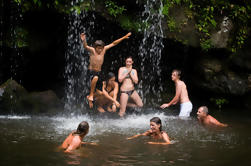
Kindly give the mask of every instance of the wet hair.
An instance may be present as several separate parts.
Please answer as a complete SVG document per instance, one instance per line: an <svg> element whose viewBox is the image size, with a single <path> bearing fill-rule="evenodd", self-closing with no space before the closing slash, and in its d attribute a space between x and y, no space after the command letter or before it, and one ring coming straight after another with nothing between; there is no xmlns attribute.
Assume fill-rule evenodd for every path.
<svg viewBox="0 0 251 166"><path fill-rule="evenodd" d="M115 77L115 74L113 72L109 72L105 81L107 87L108 83L108 82L111 78Z"/></svg>
<svg viewBox="0 0 251 166"><path fill-rule="evenodd" d="M162 123L160 118L158 117L153 117L154 118L150 119L150 122L153 122L160 125L160 126L159 130L162 131Z"/></svg>
<svg viewBox="0 0 251 166"><path fill-rule="evenodd" d="M132 56L127 56L129 57L126 57L125 61L130 58L131 59L133 60Z"/></svg>
<svg viewBox="0 0 251 166"><path fill-rule="evenodd" d="M208 115L208 107L204 106L199 107L202 108L202 111L207 114L205 115Z"/></svg>
<svg viewBox="0 0 251 166"><path fill-rule="evenodd" d="M96 40L94 43L93 47L95 48L99 46L104 47L105 45L105 43L101 40Z"/></svg>
<svg viewBox="0 0 251 166"><path fill-rule="evenodd" d="M77 130L72 134L78 134L79 135L83 134L87 134L88 130L89 130L89 126L88 122L84 121L82 121L78 126Z"/></svg>
<svg viewBox="0 0 251 166"><path fill-rule="evenodd" d="M177 69L175 69L171 72L174 73L172 72L176 72L179 77L181 76L181 71Z"/></svg>

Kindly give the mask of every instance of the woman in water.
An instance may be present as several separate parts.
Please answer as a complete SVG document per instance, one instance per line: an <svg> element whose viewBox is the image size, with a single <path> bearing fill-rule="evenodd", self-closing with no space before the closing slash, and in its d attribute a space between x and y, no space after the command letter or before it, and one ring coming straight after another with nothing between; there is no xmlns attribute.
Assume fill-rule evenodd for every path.
<svg viewBox="0 0 251 166"><path fill-rule="evenodd" d="M170 140L166 132L162 131L162 126L161 119L157 117L155 117L150 120L150 130L147 131L141 134L138 134L128 138L126 139L132 139L142 136L149 136L154 139L161 139L165 141L163 142L148 142L148 144L153 144L166 145L171 144Z"/></svg>
<svg viewBox="0 0 251 166"><path fill-rule="evenodd" d="M82 142L83 138L88 134L89 128L89 124L87 122L83 121L84 122L81 122L78 126L77 130L70 133L69 135L64 141L61 146L65 151L63 152L72 152L72 151L81 147L81 144L87 144L96 145L96 143L92 143Z"/></svg>
<svg viewBox="0 0 251 166"><path fill-rule="evenodd" d="M103 81L101 86L97 85L97 88L95 96L97 107L98 105L98 111L102 113L106 111L104 109L105 105L107 107L107 111L112 112L116 112L116 108L121 106L117 100L118 91L119 87L118 83L115 80L115 74L109 71L106 81ZM102 90L97 90L100 89ZM112 109L111 107L112 105Z"/></svg>
<svg viewBox="0 0 251 166"><path fill-rule="evenodd" d="M122 67L120 67L118 74L118 81L122 84L120 88L121 93L120 100L120 109L119 113L120 117L123 117L125 113L126 109L126 106L133 107L143 107L143 105L142 101L140 97L135 89L134 85L137 84L138 84L138 78L136 69L133 69L132 66L133 62L132 57L127 57L125 63L126 61L126 66ZM130 98L132 99L134 103L128 103L128 99Z"/></svg>

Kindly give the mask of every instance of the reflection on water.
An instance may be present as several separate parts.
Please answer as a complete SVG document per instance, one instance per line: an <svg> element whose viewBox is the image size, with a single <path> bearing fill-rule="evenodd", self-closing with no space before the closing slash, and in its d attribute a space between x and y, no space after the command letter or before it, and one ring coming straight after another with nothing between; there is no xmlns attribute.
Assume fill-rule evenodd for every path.
<svg viewBox="0 0 251 166"><path fill-rule="evenodd" d="M199 125L194 117L184 120L174 116L165 115L164 113L153 113L144 115L129 115L123 119L103 118L92 117L85 115L76 117L66 116L55 117L29 116L0 116L0 131L1 133L0 142L2 149L0 153L1 158L0 165L6 166L11 165L69 165L104 165L108 166L127 165L200 165L238 165L241 160L241 165L249 165L248 159L251 154L251 150L250 146L251 140L251 135L249 127L251 123L250 118L246 117L228 117L220 120L229 124L228 128L219 130L207 129ZM98 146L87 145L70 155L58 150L57 148L71 131L75 129L79 123L84 120L90 124L90 131L84 140L88 142L98 142ZM143 137L132 140L126 140L127 137L143 132L149 129L149 120L156 116L160 117L163 124L163 128L168 134L174 144L166 146L145 144L150 139L147 137Z"/></svg>

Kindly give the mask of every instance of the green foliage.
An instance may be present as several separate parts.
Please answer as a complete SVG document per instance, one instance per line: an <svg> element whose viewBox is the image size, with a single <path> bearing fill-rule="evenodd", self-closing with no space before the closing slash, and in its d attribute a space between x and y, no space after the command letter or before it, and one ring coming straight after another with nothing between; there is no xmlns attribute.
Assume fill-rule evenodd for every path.
<svg viewBox="0 0 251 166"><path fill-rule="evenodd" d="M126 9L125 10L124 6L118 6L115 2L108 0L109 1L105 1L105 6L108 11L109 14L114 17L118 17L117 16L122 14Z"/></svg>
<svg viewBox="0 0 251 166"><path fill-rule="evenodd" d="M215 0L202 1L194 0L162 0L163 4L163 8L162 12L166 17L168 26L170 31L174 31L174 29L177 29L179 25L174 23L175 20L171 17L170 11L178 7L182 7L186 8L185 13L188 19L194 19L196 23L196 28L198 32L200 39L201 43L200 44L203 50L206 51L213 47L209 40L211 37L211 32L216 31L218 27L216 19L220 18L225 16L231 19L234 23L236 28L233 31L232 36L234 36L232 40L230 40L229 45L230 49L234 52L240 48L244 45L247 38L247 30L250 25L251 7L250 2L246 1L242 1L241 3L237 3L229 1L219 0L215 1ZM174 28L174 24L176 27Z"/></svg>
<svg viewBox="0 0 251 166"><path fill-rule="evenodd" d="M204 40L205 39L201 39L200 44L200 45L202 49L202 50L207 51L211 48L212 48L212 44L210 39Z"/></svg>
<svg viewBox="0 0 251 166"><path fill-rule="evenodd" d="M210 101L213 102L214 102L214 103L218 108L220 111L223 105L228 103L228 100L224 98L211 98Z"/></svg>
<svg viewBox="0 0 251 166"><path fill-rule="evenodd" d="M128 30L137 32L144 27L144 25L139 23L140 22L132 21L134 20L129 17L124 16L120 16L118 20L120 25L121 25L121 27Z"/></svg>

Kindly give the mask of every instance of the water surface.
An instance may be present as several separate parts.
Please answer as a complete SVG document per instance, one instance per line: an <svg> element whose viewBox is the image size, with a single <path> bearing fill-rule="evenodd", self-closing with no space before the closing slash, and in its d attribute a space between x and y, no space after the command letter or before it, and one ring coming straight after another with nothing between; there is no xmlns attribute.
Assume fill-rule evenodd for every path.
<svg viewBox="0 0 251 166"><path fill-rule="evenodd" d="M176 116L168 115L161 113L151 113L144 115L129 115L122 119L103 117L91 117L87 115L75 116L56 116L52 117L42 116L0 116L0 131L1 135L0 140L1 148L0 157L1 155L0 166L12 166L17 165L21 166L70 165L103 165L107 166L132 165L147 165L151 166L158 165L186 165L200 166L231 165L250 165L249 158L251 154L251 135L250 131L251 119L249 116L241 115L236 115L224 117L220 114L216 117L221 121L229 124L229 127L224 129L208 129L199 125L195 117L185 119L181 119ZM91 142L98 142L98 146L87 145L78 150L73 154L66 154L58 150L57 148L72 130L76 129L79 123L84 120L89 122L90 128L89 134L85 137L84 141ZM145 143L148 141L154 141L147 137L143 137L132 140L126 140L127 137L143 132L149 129L149 120L156 116L162 118L163 128L168 134L174 144L166 146L160 145L149 145Z"/></svg>

